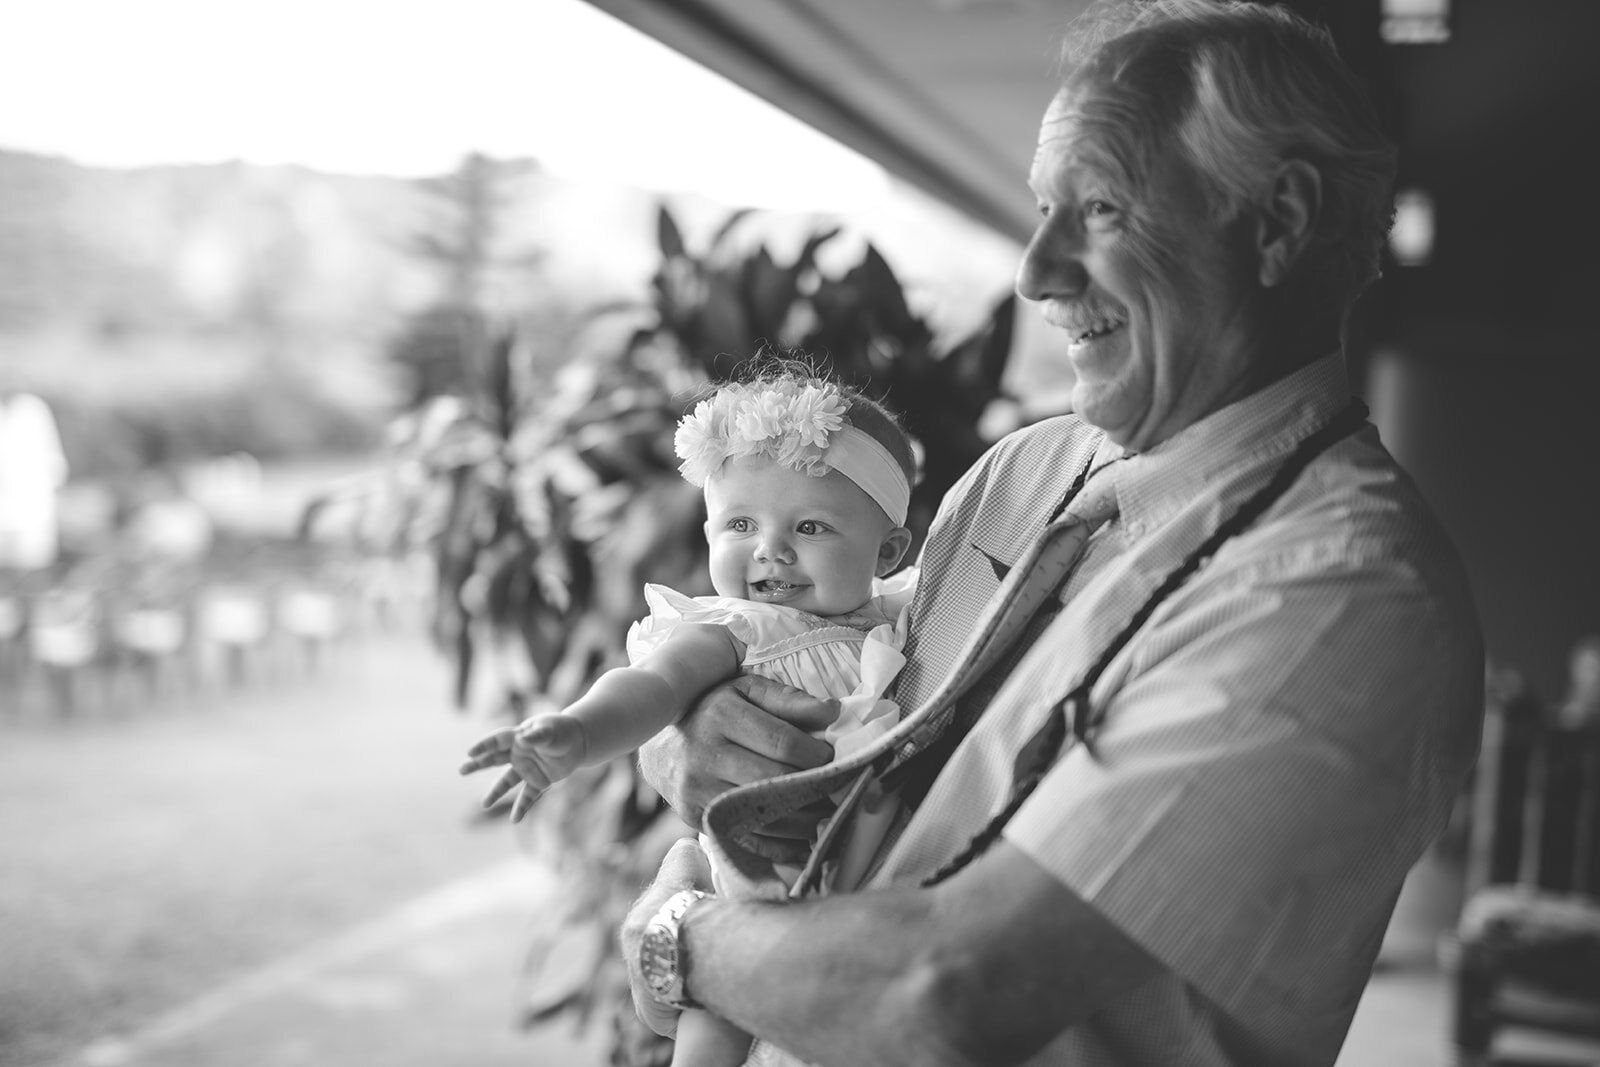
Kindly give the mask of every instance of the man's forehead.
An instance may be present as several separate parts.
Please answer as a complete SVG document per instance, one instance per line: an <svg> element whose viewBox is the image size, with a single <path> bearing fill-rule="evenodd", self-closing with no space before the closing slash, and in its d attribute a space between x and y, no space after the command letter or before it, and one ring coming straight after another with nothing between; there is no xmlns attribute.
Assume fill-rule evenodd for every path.
<svg viewBox="0 0 1600 1067"><path fill-rule="evenodd" d="M1033 164L1034 172L1064 167L1093 169L1095 161L1103 150L1110 147L1107 132L1101 123L1086 121L1086 104L1092 104L1091 94L1083 90L1075 90L1069 87L1058 92L1046 109L1042 119Z"/></svg>

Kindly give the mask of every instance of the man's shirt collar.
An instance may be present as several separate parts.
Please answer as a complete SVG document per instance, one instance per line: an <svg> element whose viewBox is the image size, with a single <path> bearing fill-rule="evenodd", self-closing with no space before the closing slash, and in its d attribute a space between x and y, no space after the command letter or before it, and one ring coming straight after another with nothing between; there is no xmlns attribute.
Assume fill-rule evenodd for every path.
<svg viewBox="0 0 1600 1067"><path fill-rule="evenodd" d="M1094 461L1096 466L1122 457L1101 475L1115 478L1121 521L1128 532L1137 537L1144 530L1163 523L1202 492L1215 492L1227 475L1281 458L1332 417L1351 397L1342 354L1335 352L1204 418L1145 452L1125 455L1120 447L1107 440L1102 443Z"/></svg>

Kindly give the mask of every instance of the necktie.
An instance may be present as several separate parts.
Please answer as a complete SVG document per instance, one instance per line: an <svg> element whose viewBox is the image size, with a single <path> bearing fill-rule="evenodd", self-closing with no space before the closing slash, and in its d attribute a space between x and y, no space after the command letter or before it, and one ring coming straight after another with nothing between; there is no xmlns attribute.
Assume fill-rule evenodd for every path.
<svg viewBox="0 0 1600 1067"><path fill-rule="evenodd" d="M850 813L873 778L926 752L950 728L958 700L1018 645L1043 605L1056 603L1056 594L1078 561L1091 534L1116 512L1115 469L1097 471L1013 566L990 601L953 669L930 697L873 745L842 761L729 790L714 800L705 813L704 827L718 858L758 878L770 868L766 861L748 852L742 842L750 831L850 786L793 889L797 895L818 878L821 866L850 817Z"/></svg>

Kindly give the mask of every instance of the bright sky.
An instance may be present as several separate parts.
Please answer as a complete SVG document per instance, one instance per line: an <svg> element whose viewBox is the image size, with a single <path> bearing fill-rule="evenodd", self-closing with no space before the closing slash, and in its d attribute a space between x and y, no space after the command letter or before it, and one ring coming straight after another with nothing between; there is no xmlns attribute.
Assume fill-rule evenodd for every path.
<svg viewBox="0 0 1600 1067"><path fill-rule="evenodd" d="M0 145L112 166L239 159L263 163L293 162L337 172L413 175L447 172L469 151L536 158L557 173L666 191L690 189L727 202L802 210L861 210L887 195L888 181L879 167L580 0L0 0Z"/></svg>

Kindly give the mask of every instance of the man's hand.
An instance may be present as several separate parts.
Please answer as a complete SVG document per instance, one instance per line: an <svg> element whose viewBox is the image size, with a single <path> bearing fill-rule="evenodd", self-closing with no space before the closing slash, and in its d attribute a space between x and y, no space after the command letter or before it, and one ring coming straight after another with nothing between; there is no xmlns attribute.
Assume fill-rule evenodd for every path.
<svg viewBox="0 0 1600 1067"><path fill-rule="evenodd" d="M708 692L681 722L661 732L639 750L639 766L645 778L689 825L698 829L706 806L718 795L732 787L827 763L832 758L831 746L809 735L824 730L838 714L837 702L815 698L801 691L757 676L745 676ZM790 864L804 862L817 822L829 811L825 802L767 825L752 846L766 858Z"/></svg>
<svg viewBox="0 0 1600 1067"><path fill-rule="evenodd" d="M674 844L665 857L654 881L635 903L621 926L619 938L636 1011L642 1021L660 1036L671 1037L676 1033L679 1011L654 999L643 980L639 965L640 946L646 925L672 894L684 889L713 890L710 863L694 838L686 837Z"/></svg>

